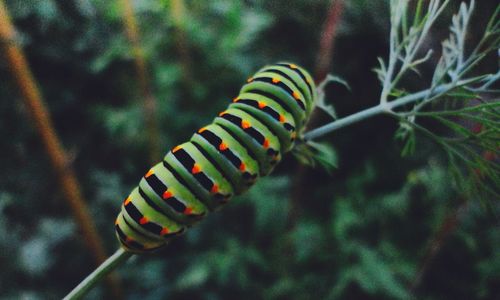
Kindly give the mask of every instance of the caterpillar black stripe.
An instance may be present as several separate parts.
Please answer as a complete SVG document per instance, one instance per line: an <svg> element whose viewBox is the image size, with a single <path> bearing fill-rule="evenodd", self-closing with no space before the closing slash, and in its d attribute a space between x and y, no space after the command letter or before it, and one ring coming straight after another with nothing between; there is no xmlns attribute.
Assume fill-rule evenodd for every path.
<svg viewBox="0 0 500 300"><path fill-rule="evenodd" d="M290 151L297 136L301 131L313 108L316 97L316 89L309 73L297 65L286 63L278 63L261 69L253 77L249 78L229 107L215 118L213 123L198 130L189 141L175 147L166 154L163 161L151 168L124 202L115 223L117 236L123 248L134 253L148 252L162 247L172 238L184 232L186 228L198 221L209 212L218 208L229 201L231 197L242 193L252 185L259 177L269 174L280 160L283 153Z"/></svg>

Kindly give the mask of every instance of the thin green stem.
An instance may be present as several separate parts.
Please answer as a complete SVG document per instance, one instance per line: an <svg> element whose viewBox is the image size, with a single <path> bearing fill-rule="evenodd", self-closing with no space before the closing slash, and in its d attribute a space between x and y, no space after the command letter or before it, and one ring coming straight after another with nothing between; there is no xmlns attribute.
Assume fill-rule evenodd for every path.
<svg viewBox="0 0 500 300"><path fill-rule="evenodd" d="M81 299L94 285L98 283L109 273L116 267L126 261L132 254L120 247L116 252L105 261L96 269L74 288L63 300L72 300Z"/></svg>
<svg viewBox="0 0 500 300"><path fill-rule="evenodd" d="M379 105L370 108L348 116L337 120L325 125L312 130L304 134L303 139L306 141L315 139L327 134L331 132L366 119L379 114L386 112L383 106L379 104Z"/></svg>
<svg viewBox="0 0 500 300"><path fill-rule="evenodd" d="M396 114L402 116L407 116L416 115L416 111L408 112L402 112L398 113L393 111L395 109L402 106L420 101L427 103L432 101L447 93L455 88L477 82L485 78L488 74L485 75L469 78L458 81L440 85L434 88L434 87L399 98L386 103L382 103L367 109L343 118L338 119L330 123L309 131L304 134L303 140L306 141L321 137L329 133L352 124L362 121L373 116L386 113L389 114Z"/></svg>
<svg viewBox="0 0 500 300"><path fill-rule="evenodd" d="M385 113L391 113L393 109L427 98L431 98L429 94L433 95L437 95L445 93L456 87L468 82L465 80L461 82L442 85L433 89L428 89L402 97L387 103L382 103L367 109L332 122L323 126L319 127L304 134L304 140L310 140L318 138L331 132L374 116Z"/></svg>

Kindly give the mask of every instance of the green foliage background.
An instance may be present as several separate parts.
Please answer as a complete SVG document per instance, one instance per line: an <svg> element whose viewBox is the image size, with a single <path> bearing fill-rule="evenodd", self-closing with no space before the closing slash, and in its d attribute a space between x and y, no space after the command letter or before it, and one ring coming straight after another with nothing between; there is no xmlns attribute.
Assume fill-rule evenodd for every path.
<svg viewBox="0 0 500 300"><path fill-rule="evenodd" d="M398 123L383 117L378 117L337 132L324 139L337 149L339 168L330 175L320 170L308 170L308 180L300 187L308 190L309 197L301 200L297 224L291 228L289 197L294 189L292 178L297 163L289 155L272 175L261 180L256 187L220 212L212 215L168 247L152 255L136 257L119 269L128 299L407 299L432 238L443 222L464 200L451 183L444 159L435 145L423 139L419 140L415 156L400 158L401 145L393 138ZM53 118L58 133L71 157L93 216L110 255L117 247L112 224L123 199L149 167L141 103L130 45L124 34L119 1L75 0L8 0L7 4L19 33L19 37ZM189 51L188 64L179 58L169 1L144 0L134 2L158 107L162 137L161 143L165 150L189 138L194 130L207 123L235 96L244 80L262 65L281 60L294 61L312 70L317 56L320 33L329 5L328 1L186 1L186 13L180 26L185 33ZM2 57L0 67L0 299L41 299L62 297L95 267L62 198L46 155L19 98L19 94ZM478 203L470 201L460 213L458 226L428 268L418 290L419 297L426 299L500 299L500 226ZM388 8L384 1L356 0L347 2L336 40L332 72L346 79L352 88L351 93L338 85L329 87L327 97L335 106L339 115L346 115L376 103L380 87L372 70L377 64L376 57L386 55L389 23ZM477 22L473 29L478 30L494 1L478 1ZM438 44L449 22L444 20L429 42ZM102 286L93 291L89 298L104 297Z"/></svg>

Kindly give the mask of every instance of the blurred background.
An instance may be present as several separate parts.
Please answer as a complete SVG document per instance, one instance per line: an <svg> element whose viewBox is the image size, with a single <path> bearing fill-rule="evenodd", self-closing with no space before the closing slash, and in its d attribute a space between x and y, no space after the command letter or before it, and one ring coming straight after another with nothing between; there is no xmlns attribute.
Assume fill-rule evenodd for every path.
<svg viewBox="0 0 500 300"><path fill-rule="evenodd" d="M17 31L14 42L22 46L67 159L65 167L74 171L91 219L96 228L107 256L118 248L112 224L123 200L156 159L173 146L188 139L195 130L208 123L235 97L246 78L265 64L286 60L302 65L319 79L328 71L348 81L351 91L340 85L329 85L326 96L342 117L378 103L380 87L374 72L378 56L385 57L388 50L389 13L387 1L355 0L341 2L321 0L255 1L79 0L3 0ZM414 156L401 157L401 145L394 137L398 123L387 117L377 117L335 132L322 139L335 149L339 167L332 172L300 166L289 154L271 176L261 179L255 187L160 251L131 259L116 271L122 286L113 292L105 281L90 293L89 299L118 297L120 288L125 299L406 299L415 296L422 299L500 299L500 226L478 201L468 201L450 182L446 159L435 144L420 136ZM79 224L75 219L57 173L21 91L11 72L13 67L0 52L0 281L0 299L60 299L95 268L99 255L88 247ZM429 38L428 46L439 47L459 2L454 0ZM471 36L480 34L497 1L478 1ZM330 120L324 115L315 116L316 125ZM424 83L412 81L407 86L418 89Z"/></svg>

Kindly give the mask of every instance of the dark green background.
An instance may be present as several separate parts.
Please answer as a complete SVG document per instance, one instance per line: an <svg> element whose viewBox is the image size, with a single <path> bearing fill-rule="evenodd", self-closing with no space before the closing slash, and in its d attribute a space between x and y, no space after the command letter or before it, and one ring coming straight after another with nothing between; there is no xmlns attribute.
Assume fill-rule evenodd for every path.
<svg viewBox="0 0 500 300"><path fill-rule="evenodd" d="M297 184L292 179L298 165L289 154L271 176L264 178L249 192L221 211L210 216L168 247L152 255L137 257L119 269L128 299L407 299L430 242L446 218L460 206L461 192L454 189L446 170L446 163L436 145L419 137L416 154L410 157L400 157L401 145L393 138L398 123L385 117L377 117L341 130L322 139L336 148L339 167L330 175L320 169L309 169L301 188L308 191L300 201L297 220L289 220L289 199ZM110 254L118 247L112 223L123 199L149 168L140 95L130 45L125 36L118 1L70 0L7 0L7 4L19 33L19 37L52 116L57 131L72 160L93 217ZM263 65L281 60L291 60L313 71L317 57L320 33L329 5L328 1L186 1L185 32L188 49L188 68L184 69L177 49L168 1L134 1L153 87L158 103L162 147L166 150L190 137L193 131L207 123L235 96L245 79ZM93 269L94 264L60 192L46 154L26 112L3 56L0 69L0 298L31 299L60 298ZM459 224L430 264L417 291L418 297L424 299L500 299L500 227L475 200L459 213ZM331 72L347 80L352 90L336 85L329 86L327 96L341 117L376 104L380 90L373 68L377 65L376 56L386 57L389 15L386 1L354 0L347 2L337 34ZM495 2L480 0L471 35L479 33ZM430 36L429 45L438 48L453 10L449 10ZM92 291L90 298L104 297L104 285ZM410 88L421 88L423 80L405 83Z"/></svg>

